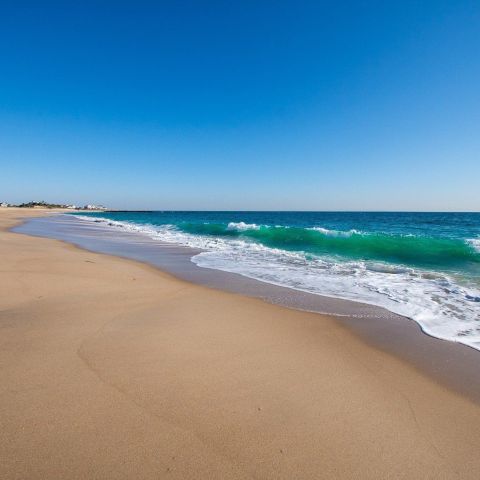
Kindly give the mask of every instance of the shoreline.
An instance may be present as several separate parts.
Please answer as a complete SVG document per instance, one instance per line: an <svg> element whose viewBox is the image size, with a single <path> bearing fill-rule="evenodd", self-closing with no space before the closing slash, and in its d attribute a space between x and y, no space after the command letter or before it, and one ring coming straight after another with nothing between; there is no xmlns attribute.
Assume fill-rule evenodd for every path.
<svg viewBox="0 0 480 480"><path fill-rule="evenodd" d="M2 263L0 301L2 378L0 403L2 464L0 470L3 478L282 478L476 478L480 463L477 453L480 436L480 407L429 378L410 364L369 345L335 318L286 308L259 300L188 283L145 264L109 255L94 253L60 241L6 232L15 220L0 213L0 234Z"/></svg>
<svg viewBox="0 0 480 480"><path fill-rule="evenodd" d="M265 282L235 273L200 267L191 261L192 256L201 252L192 248L163 243L137 233L114 230L71 217L55 219L51 218L38 218L33 221L26 221L12 231L47 238L53 238L89 251L137 261L172 276L176 279L216 290L260 299L268 303L304 312L331 316L369 345L408 363L434 380L480 404L480 373L478 369L480 351L469 345L439 338L424 331L419 323L412 319L389 311L382 307L349 300L323 296Z"/></svg>

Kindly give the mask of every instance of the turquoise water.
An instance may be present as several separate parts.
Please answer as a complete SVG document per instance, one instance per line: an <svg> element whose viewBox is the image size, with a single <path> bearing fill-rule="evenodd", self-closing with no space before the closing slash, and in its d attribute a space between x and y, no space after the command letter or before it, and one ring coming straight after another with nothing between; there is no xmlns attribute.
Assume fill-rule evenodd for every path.
<svg viewBox="0 0 480 480"><path fill-rule="evenodd" d="M439 337L462 342L480 348L480 213L394 213L348 212L94 212L82 216L114 228L130 229L160 240L198 248L205 251L192 259L198 266L234 272L257 279L314 293L357 300L382 306L417 320L426 331Z"/></svg>

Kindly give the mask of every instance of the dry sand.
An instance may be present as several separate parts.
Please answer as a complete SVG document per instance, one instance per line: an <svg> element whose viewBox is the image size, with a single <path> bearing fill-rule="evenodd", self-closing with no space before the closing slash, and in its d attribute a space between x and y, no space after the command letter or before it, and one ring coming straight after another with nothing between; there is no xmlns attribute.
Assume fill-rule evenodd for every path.
<svg viewBox="0 0 480 480"><path fill-rule="evenodd" d="M369 346L330 317L286 309L257 300L186 283L140 263L84 251L62 242L6 232L20 217L46 214L39 210L0 209L0 478L5 479L247 479L431 479L480 477L480 406L430 380L407 363Z"/></svg>

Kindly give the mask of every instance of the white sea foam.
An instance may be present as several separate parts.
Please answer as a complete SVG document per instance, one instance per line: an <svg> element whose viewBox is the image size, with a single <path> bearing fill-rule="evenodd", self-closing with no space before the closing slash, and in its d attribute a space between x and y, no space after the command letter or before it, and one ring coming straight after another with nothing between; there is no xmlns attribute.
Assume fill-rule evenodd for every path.
<svg viewBox="0 0 480 480"><path fill-rule="evenodd" d="M159 226L143 225L95 218L111 228L120 228L145 234L162 241L201 249L203 252L193 257L192 261L199 266L236 273L259 280L307 292L373 304L413 319L418 322L424 331L433 336L466 344L480 350L480 285L463 284L460 280L445 274L375 262L340 262L335 258L318 257L266 247L258 243L236 238L232 239L209 236L187 234L170 225ZM480 239L473 239L475 248L479 246ZM243 223L241 228L252 228ZM91 222L93 217L83 217Z"/></svg>
<svg viewBox="0 0 480 480"><path fill-rule="evenodd" d="M236 230L240 231L249 230L257 230L261 227L255 224L249 224L242 222L230 222L227 227L228 230Z"/></svg>
<svg viewBox="0 0 480 480"><path fill-rule="evenodd" d="M352 229L348 231L340 231L328 229L321 227L312 227L307 229L308 230L318 231L319 232L323 234L328 236L341 237L349 237L354 234L359 234L360 232L354 229Z"/></svg>
<svg viewBox="0 0 480 480"><path fill-rule="evenodd" d="M469 244L478 252L480 253L480 238L475 238L473 239L468 239L467 242Z"/></svg>

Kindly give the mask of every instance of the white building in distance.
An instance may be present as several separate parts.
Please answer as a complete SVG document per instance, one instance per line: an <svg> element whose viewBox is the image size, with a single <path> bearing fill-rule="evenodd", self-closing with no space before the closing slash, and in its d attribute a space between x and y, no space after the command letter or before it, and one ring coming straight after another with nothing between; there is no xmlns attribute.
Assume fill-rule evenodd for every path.
<svg viewBox="0 0 480 480"><path fill-rule="evenodd" d="M88 210L107 210L107 208L105 206L99 205L88 204L83 207L83 209Z"/></svg>

